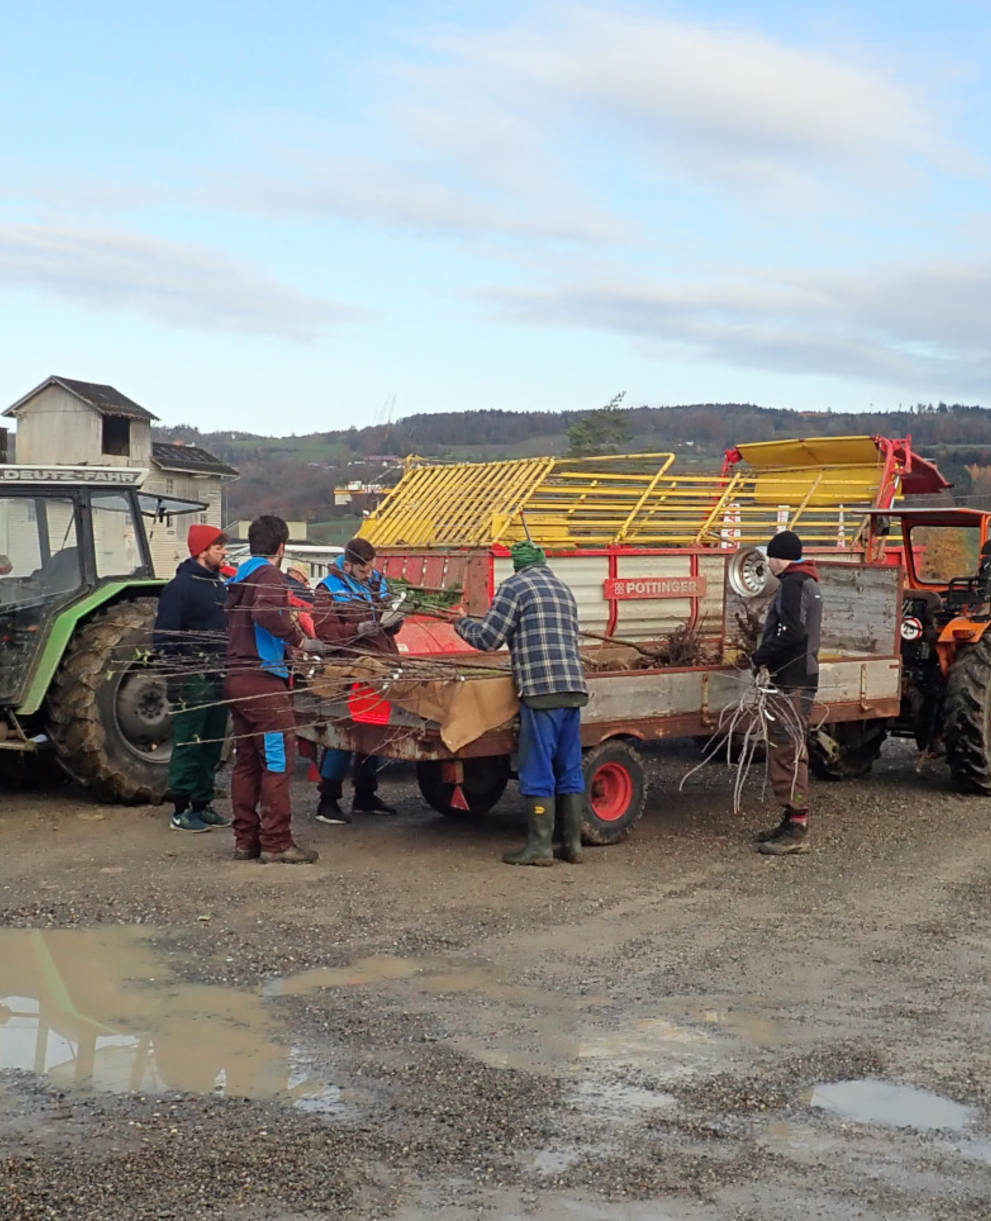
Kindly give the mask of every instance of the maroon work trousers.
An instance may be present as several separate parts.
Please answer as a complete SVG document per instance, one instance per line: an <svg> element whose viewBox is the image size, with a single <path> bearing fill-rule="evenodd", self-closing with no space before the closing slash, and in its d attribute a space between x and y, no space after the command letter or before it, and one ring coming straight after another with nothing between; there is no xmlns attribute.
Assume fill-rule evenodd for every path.
<svg viewBox="0 0 991 1221"><path fill-rule="evenodd" d="M231 783L231 796L235 842L238 849L279 853L291 846L291 776L295 753L295 725L290 693L286 683L278 677L259 671L228 675L225 685L225 696L230 703L235 739L235 758Z"/></svg>
<svg viewBox="0 0 991 1221"><path fill-rule="evenodd" d="M768 707L775 719L769 726L768 733L769 742L768 773L775 800L790 813L807 815L809 810L809 779L807 735L815 693L804 689L785 690L770 699Z"/></svg>

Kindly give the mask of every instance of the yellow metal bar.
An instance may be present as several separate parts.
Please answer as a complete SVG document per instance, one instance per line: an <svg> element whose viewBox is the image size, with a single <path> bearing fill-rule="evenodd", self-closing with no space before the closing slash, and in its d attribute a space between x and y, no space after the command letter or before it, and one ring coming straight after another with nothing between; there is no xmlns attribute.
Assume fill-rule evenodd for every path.
<svg viewBox="0 0 991 1221"><path fill-rule="evenodd" d="M361 530L376 546L485 546L516 541L524 536L520 512L525 512L533 538L553 546L587 546L613 543L667 545L726 543L727 511L733 507L732 540L763 541L781 525L801 523L808 540L835 539L842 513L850 514L877 502L883 472L876 445L870 437L814 439L740 447L751 466L725 475L673 475L671 452L574 459L545 457L484 463L428 464L417 458L407 459L402 478Z"/></svg>

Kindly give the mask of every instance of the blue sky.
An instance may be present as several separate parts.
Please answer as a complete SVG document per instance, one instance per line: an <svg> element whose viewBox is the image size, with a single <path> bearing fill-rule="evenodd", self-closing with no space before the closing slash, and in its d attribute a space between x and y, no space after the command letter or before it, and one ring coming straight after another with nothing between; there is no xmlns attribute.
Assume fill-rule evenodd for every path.
<svg viewBox="0 0 991 1221"><path fill-rule="evenodd" d="M6 119L0 139L0 395L9 404L50 373L111 383L167 421L279 434L364 425L394 415L433 410L594 408L624 389L629 404L735 400L802 409L879 409L932 400L991 403L990 5L975 2L806 5L780 2L536 3L442 1L173 3L161 9L96 1L88 5L42 2L6 13L0 93Z"/></svg>

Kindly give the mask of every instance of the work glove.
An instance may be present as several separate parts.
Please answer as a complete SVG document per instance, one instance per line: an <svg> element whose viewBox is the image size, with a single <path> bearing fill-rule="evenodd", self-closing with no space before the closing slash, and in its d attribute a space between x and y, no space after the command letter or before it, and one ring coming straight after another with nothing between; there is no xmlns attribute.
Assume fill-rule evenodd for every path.
<svg viewBox="0 0 991 1221"><path fill-rule="evenodd" d="M392 635L396 634L402 627L406 617L398 609L392 609L384 613L381 618L380 623L381 627L388 633Z"/></svg>
<svg viewBox="0 0 991 1221"><path fill-rule="evenodd" d="M310 637L305 637L299 651L305 654L309 654L317 656L327 656L333 651L331 646L322 640Z"/></svg>
<svg viewBox="0 0 991 1221"><path fill-rule="evenodd" d="M356 632L357 636L362 637L372 634L378 630L380 625L373 619L369 619L359 622L357 625Z"/></svg>

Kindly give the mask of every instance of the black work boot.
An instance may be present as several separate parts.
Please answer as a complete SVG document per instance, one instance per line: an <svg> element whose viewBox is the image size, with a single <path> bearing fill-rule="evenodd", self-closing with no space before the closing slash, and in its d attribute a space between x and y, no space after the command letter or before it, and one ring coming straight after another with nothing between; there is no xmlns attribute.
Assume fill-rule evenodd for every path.
<svg viewBox="0 0 991 1221"><path fill-rule="evenodd" d="M758 852L767 855L777 855L800 854L808 853L811 849L808 824L788 819L780 834L769 840L762 842L758 845Z"/></svg>
<svg viewBox="0 0 991 1221"><path fill-rule="evenodd" d="M376 792L371 792L356 792L352 804L352 812L371 813L379 813L389 815L397 814L396 808L390 806L379 799Z"/></svg>
<svg viewBox="0 0 991 1221"><path fill-rule="evenodd" d="M758 832L754 838L759 843L765 843L778 839L784 832L790 820L790 811L786 808L782 813L781 821L774 828L768 829Z"/></svg>
<svg viewBox="0 0 991 1221"><path fill-rule="evenodd" d="M556 799L557 808L561 816L561 845L558 856L569 863L578 864L583 862L581 827L584 804L584 794L559 794Z"/></svg>
<svg viewBox="0 0 991 1221"><path fill-rule="evenodd" d="M504 854L502 859L506 864L519 865L552 866L554 859L552 849L552 843L555 815L555 798L526 797L528 832L526 844L520 851Z"/></svg>

